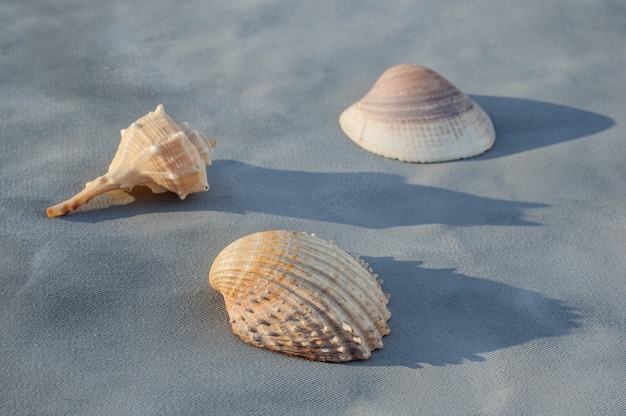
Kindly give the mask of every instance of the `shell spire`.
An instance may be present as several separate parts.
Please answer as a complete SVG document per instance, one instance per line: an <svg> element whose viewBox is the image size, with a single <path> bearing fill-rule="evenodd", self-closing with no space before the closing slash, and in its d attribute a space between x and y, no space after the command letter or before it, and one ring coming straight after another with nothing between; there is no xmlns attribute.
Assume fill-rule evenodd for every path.
<svg viewBox="0 0 626 416"><path fill-rule="evenodd" d="M195 130L191 129L187 123L176 124L165 112L164 107L161 103L155 110L140 118L125 129L121 130L121 139L120 144L107 172L103 175L87 183L84 189L68 200L47 208L47 216L52 217L68 215L95 197L111 191L120 189L131 191L135 186L142 185L149 187L155 193L170 191L177 193L181 200L191 193L209 190L205 166L211 165L211 151L217 143L214 139L207 138Z"/></svg>
<svg viewBox="0 0 626 416"><path fill-rule="evenodd" d="M289 355L316 361L339 362L369 359L372 351L383 347L382 338L390 332L386 322L392 315L387 307L388 297L381 289L381 284L366 265L329 242L309 234L283 230L273 230L255 233L238 239L222 250L213 262L209 274L209 285L222 294L233 331L246 343Z"/></svg>
<svg viewBox="0 0 626 416"><path fill-rule="evenodd" d="M451 83L433 70L416 65L404 64L392 67L385 71L366 95L360 100L346 109L339 117L340 127L349 138L364 149L381 156L407 162L426 163L447 161L471 157L482 153L491 148L495 140L495 131L491 120L485 111L475 102L459 90Z"/></svg>

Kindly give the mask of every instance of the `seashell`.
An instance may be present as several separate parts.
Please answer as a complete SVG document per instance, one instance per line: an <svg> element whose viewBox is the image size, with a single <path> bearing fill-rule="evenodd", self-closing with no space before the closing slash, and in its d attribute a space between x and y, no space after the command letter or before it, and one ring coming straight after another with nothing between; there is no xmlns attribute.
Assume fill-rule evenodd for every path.
<svg viewBox="0 0 626 416"><path fill-rule="evenodd" d="M491 148L495 140L495 131L491 120L485 111L476 103L457 89L454 85L432 70L416 65L404 64L392 67L385 71L366 95L360 100L345 110L340 116L339 120L341 128L348 137L363 148L378 155L402 161L423 163L449 161L478 155Z"/></svg>
<svg viewBox="0 0 626 416"><path fill-rule="evenodd" d="M372 350L382 348L382 337L390 332L386 323L391 314L387 307L388 297L381 289L381 283L363 261L344 252L331 243L309 234L292 231L274 230L251 234L235 241L221 251L213 262L209 274L210 285L223 295L233 332L248 344L289 355L317 361L340 362L369 359Z"/></svg>
<svg viewBox="0 0 626 416"><path fill-rule="evenodd" d="M205 166L211 165L211 149L218 143L213 139L206 138L186 123L177 124L166 114L163 105L158 105L155 110L140 118L126 129L121 130L121 141L116 154L105 174L86 184L84 189L68 200L47 208L47 216L52 217L69 214L95 197L111 191L120 189L131 191L135 186L142 185L149 187L155 193L170 191L177 193L181 200L191 193L209 190Z"/></svg>

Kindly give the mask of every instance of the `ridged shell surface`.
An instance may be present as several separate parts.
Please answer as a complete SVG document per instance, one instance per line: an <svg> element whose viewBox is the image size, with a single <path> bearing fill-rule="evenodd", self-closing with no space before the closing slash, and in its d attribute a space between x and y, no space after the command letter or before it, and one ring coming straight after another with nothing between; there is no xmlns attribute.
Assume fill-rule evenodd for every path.
<svg viewBox="0 0 626 416"><path fill-rule="evenodd" d="M156 109L135 121L128 128L121 131L121 141L107 172L94 180L87 183L84 190L68 200L47 209L48 216L57 216L69 214L96 196L117 189L132 190L135 186L142 185L149 187L153 192L162 192L169 191L177 193L182 200L189 194L209 190L205 166L211 165L211 150L216 144L215 140L206 138L185 123L177 124L165 112L163 105L158 105Z"/></svg>
<svg viewBox="0 0 626 416"><path fill-rule="evenodd" d="M416 65L404 64L392 67L385 71L367 94L360 100L345 110L341 115L339 120L341 128L348 137L360 146L369 151L382 156L407 162L423 163L449 161L478 155L491 148L495 140L495 132L491 119L481 107L435 71Z"/></svg>
<svg viewBox="0 0 626 416"><path fill-rule="evenodd" d="M233 332L249 344L290 355L316 361L340 362L369 359L372 350L383 347L382 337L390 332L386 322L391 317L387 307L388 297L381 289L381 283L364 262L344 252L333 244L312 235L294 231L274 230L251 234L233 242L218 254L209 272L209 284L223 295Z"/></svg>

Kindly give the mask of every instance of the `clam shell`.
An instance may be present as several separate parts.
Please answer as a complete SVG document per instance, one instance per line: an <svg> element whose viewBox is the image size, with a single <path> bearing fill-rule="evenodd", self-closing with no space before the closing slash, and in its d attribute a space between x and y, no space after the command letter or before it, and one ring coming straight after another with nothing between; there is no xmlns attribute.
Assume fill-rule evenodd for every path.
<svg viewBox="0 0 626 416"><path fill-rule="evenodd" d="M51 217L69 214L95 197L104 193L119 189L130 191L136 186L141 185L147 186L154 192L174 191L182 199L191 193L209 190L205 166L211 165L211 150L217 143L214 139L210 139L190 128L187 123L177 124L166 114L163 105L158 105L155 110L140 118L126 129L121 130L121 140L117 151L109 167L107 173L86 184L83 190L68 200L48 208L47 215Z"/></svg>
<svg viewBox="0 0 626 416"><path fill-rule="evenodd" d="M390 332L386 322L391 317L387 306L388 296L382 292L381 284L365 263L341 250L332 244L312 235L293 231L274 230L251 234L233 242L218 254L209 272L209 284L223 296L233 332L249 344L289 355L317 361L340 362L369 359L372 350L383 347L382 337Z"/></svg>
<svg viewBox="0 0 626 416"><path fill-rule="evenodd" d="M478 155L491 148L495 140L495 132L491 119L481 107L439 74L430 69L414 65L404 64L392 67L385 71L366 95L360 100L348 108L340 115L339 122L342 129L347 136L361 147L378 155L402 161L423 163L449 161Z"/></svg>

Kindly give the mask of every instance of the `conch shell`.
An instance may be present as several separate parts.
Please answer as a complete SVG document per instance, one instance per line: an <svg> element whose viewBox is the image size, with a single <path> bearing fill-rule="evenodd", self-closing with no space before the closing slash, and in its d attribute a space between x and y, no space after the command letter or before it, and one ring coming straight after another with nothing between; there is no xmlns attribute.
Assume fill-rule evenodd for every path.
<svg viewBox="0 0 626 416"><path fill-rule="evenodd" d="M387 307L388 297L381 289L381 283L363 261L344 252L331 243L309 234L292 231L272 230L248 235L235 241L221 251L214 261L209 273L209 284L223 295L233 332L248 344L289 355L317 361L338 362L369 359L372 350L382 348L382 337L390 332L386 322L391 315Z"/></svg>
<svg viewBox="0 0 626 416"><path fill-rule="evenodd" d="M342 129L347 136L361 147L378 155L402 161L422 163L447 161L471 157L482 153L491 148L495 140L495 131L491 120L485 111L476 103L457 89L454 85L432 70L420 66L405 64L392 67L385 71L366 95L360 100L348 108L340 115L339 122Z"/></svg>
<svg viewBox="0 0 626 416"><path fill-rule="evenodd" d="M158 105L155 110L140 118L126 129L121 130L121 141L116 154L110 165L107 173L86 184L84 189L68 200L47 208L47 216L52 217L69 214L95 197L114 190L122 189L128 191L139 185L147 186L155 193L170 191L177 193L181 200L191 193L209 190L205 166L211 165L211 149L218 143L213 139L206 138L185 123L177 124L166 114L163 105Z"/></svg>

